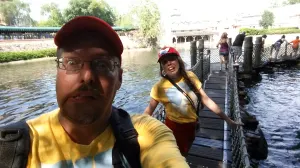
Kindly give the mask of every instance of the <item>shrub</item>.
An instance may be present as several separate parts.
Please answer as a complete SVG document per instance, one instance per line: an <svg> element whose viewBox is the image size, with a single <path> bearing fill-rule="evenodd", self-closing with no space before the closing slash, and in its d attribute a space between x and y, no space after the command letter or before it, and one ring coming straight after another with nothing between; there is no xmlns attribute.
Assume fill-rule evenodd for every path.
<svg viewBox="0 0 300 168"><path fill-rule="evenodd" d="M262 29L246 28L241 28L240 31L244 32L248 35L259 35L268 34L266 35L271 34L287 34L296 33L300 33L300 29L297 28L299 27L283 27L285 28L280 28L266 29Z"/></svg>
<svg viewBox="0 0 300 168"><path fill-rule="evenodd" d="M0 52L0 63L15 61L22 60L27 60L36 58L51 57L55 57L56 55L56 49L45 49L43 50L29 51L11 52Z"/></svg>

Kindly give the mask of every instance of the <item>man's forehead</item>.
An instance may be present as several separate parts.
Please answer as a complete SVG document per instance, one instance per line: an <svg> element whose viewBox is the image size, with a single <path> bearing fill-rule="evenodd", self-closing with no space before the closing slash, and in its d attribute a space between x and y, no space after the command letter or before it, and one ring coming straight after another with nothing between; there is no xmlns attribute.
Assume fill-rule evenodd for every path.
<svg viewBox="0 0 300 168"><path fill-rule="evenodd" d="M102 48L98 47L90 47L86 46L88 47L80 47L67 50L69 49L65 49L63 50L65 54L91 54L106 55L110 55L108 51Z"/></svg>
<svg viewBox="0 0 300 168"><path fill-rule="evenodd" d="M82 33L74 34L68 37L65 37L64 42L64 44L59 48L63 48L68 51L73 51L77 49L90 48L101 48L107 51L108 52L114 52L109 42L102 36L96 33L90 32L84 32Z"/></svg>

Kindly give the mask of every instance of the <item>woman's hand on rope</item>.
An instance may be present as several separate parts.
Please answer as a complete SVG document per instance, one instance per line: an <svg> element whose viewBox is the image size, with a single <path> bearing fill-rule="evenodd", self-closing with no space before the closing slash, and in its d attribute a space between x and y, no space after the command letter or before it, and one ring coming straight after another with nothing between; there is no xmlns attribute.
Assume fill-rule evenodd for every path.
<svg viewBox="0 0 300 168"><path fill-rule="evenodd" d="M228 122L228 123L231 128L234 129L238 127L239 126L244 126L244 123L231 120Z"/></svg>

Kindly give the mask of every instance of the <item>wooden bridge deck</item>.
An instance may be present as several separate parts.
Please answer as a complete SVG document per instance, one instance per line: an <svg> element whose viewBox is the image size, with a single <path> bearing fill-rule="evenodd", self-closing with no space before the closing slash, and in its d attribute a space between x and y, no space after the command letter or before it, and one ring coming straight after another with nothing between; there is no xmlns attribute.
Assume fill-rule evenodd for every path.
<svg viewBox="0 0 300 168"><path fill-rule="evenodd" d="M231 151L230 147L224 147L224 141L227 141L230 145L229 139L224 139L224 133L227 132L229 133L229 130L224 130L224 120L221 119L215 114L205 107L200 114L200 128L196 135L195 139L187 157L186 158L188 162L192 168L203 168L201 167L210 168L218 168L223 167L223 158L224 148L226 153L229 166L231 162ZM205 85L205 91L210 98L215 101L224 112L225 110L226 78L227 73L224 71L221 72L217 70L211 72L211 75Z"/></svg>

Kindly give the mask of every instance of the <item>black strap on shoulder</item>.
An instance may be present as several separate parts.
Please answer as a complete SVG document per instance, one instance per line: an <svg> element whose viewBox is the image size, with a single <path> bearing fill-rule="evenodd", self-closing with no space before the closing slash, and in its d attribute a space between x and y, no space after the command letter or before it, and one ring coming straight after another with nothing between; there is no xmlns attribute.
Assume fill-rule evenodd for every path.
<svg viewBox="0 0 300 168"><path fill-rule="evenodd" d="M28 156L30 148L30 141L29 128L26 122L25 121L21 121L16 123L6 126L0 128L0 167L3 168L26 168L27 164Z"/></svg>
<svg viewBox="0 0 300 168"><path fill-rule="evenodd" d="M141 168L140 157L140 146L138 142L138 134L133 125L131 119L130 115L125 111L124 110L113 107L111 116L110 121L116 141L115 145L113 149L113 158L112 156L114 168L118 168L127 167L127 163L129 164L131 168Z"/></svg>
<svg viewBox="0 0 300 168"><path fill-rule="evenodd" d="M169 80L184 96L189 100L195 111L197 116L199 117L199 110L200 100L200 96L199 96L195 93L198 99L197 104L197 108L195 105L193 101L186 92L181 89L174 81L167 76L164 77Z"/></svg>

